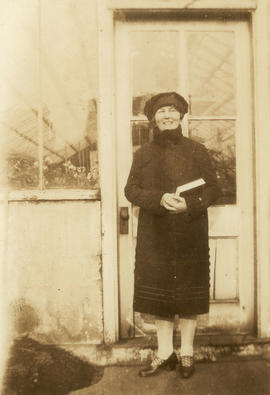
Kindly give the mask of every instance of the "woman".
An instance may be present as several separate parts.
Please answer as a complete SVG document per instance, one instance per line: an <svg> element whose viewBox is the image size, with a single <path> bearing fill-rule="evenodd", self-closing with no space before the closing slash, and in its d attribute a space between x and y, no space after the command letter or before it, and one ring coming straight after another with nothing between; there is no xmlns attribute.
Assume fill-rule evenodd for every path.
<svg viewBox="0 0 270 395"><path fill-rule="evenodd" d="M209 312L209 261L207 208L220 196L216 178L207 151L204 146L183 136L181 130L181 122L188 109L188 105L185 99L175 92L157 94L146 102L144 112L148 119L154 126L152 142L143 146L135 153L132 166L125 190L125 195L130 202L140 207L136 250L135 273L134 311L155 315L158 346L157 354L150 365L140 371L140 376L149 376L157 373L163 368L174 369L178 361L173 349L173 331L175 315L179 315L181 335L180 370L182 377L187 378L194 372L193 343L196 326L196 315ZM176 195L176 187L201 178L206 182L202 188L196 188L183 197Z"/></svg>

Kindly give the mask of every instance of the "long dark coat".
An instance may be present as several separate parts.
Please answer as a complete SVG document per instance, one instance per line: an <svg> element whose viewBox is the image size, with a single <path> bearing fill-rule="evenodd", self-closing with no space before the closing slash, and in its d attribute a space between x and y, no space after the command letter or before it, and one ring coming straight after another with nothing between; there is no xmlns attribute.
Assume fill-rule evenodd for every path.
<svg viewBox="0 0 270 395"><path fill-rule="evenodd" d="M136 251L135 272L134 311L172 318L175 314L184 315L205 313L209 311L209 260L207 207L211 205L220 194L215 174L207 150L203 145L196 142L179 134L179 138L174 141L165 142L157 137L153 141L141 147L135 154L132 166L125 190L125 195L130 202L140 207ZM203 188L186 197L187 211L183 213L173 214L160 205L161 196L167 192L174 192L178 186L199 178L203 178L207 184Z"/></svg>

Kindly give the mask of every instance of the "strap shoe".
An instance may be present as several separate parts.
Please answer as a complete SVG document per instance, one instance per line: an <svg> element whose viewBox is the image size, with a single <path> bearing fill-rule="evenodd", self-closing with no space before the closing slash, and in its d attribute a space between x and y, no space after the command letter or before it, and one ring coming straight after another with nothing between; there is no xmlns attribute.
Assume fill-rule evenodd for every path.
<svg viewBox="0 0 270 395"><path fill-rule="evenodd" d="M181 356L179 366L180 364L180 373L182 377L186 379L188 378L194 373L195 369L194 358L191 356Z"/></svg>
<svg viewBox="0 0 270 395"><path fill-rule="evenodd" d="M155 375L159 373L162 369L170 370L174 370L175 369L178 362L177 356L176 355L174 351L167 359L162 359L156 356L155 356L150 365L140 370L139 375L143 377L145 377Z"/></svg>

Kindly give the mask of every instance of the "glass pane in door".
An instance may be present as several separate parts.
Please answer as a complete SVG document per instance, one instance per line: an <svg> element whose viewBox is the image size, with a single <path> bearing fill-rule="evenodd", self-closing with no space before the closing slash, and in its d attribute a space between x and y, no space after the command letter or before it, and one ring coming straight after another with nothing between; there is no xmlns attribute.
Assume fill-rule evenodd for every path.
<svg viewBox="0 0 270 395"><path fill-rule="evenodd" d="M188 32L187 34L188 85L190 106L189 111L191 115L196 116L231 116L235 115L235 71L234 32L227 31L223 32L216 31L210 32Z"/></svg>
<svg viewBox="0 0 270 395"><path fill-rule="evenodd" d="M191 120L189 123L189 136L193 139L203 144L208 150L215 168L220 187L222 191L222 197L217 200L216 204L236 204L236 166L235 143L235 121L227 120Z"/></svg>
<svg viewBox="0 0 270 395"><path fill-rule="evenodd" d="M235 122L237 118L236 108L235 75L235 34L231 31L198 31L196 32L186 32L187 57L188 63L187 71L189 100L189 112L190 116L189 127L189 136L194 139L204 144L208 149L213 161L223 195L216 204L236 204L236 167L235 144Z"/></svg>
<svg viewBox="0 0 270 395"><path fill-rule="evenodd" d="M132 93L133 97L132 108L133 116L142 116L145 103L148 98L155 94L166 91L173 91L177 89L179 72L178 67L178 41L179 33L175 31L134 31L130 33L130 50L132 73L131 79L132 83Z"/></svg>
<svg viewBox="0 0 270 395"><path fill-rule="evenodd" d="M133 152L134 152L143 145L149 142L151 138L151 132L149 129L149 123L148 121L140 120L135 120L137 121L132 121L132 140Z"/></svg>

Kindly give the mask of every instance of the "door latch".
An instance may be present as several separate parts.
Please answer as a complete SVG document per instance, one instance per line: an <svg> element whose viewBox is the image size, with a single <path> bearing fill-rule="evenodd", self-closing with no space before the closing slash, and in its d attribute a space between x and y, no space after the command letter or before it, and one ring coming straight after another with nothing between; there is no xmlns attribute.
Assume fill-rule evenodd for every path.
<svg viewBox="0 0 270 395"><path fill-rule="evenodd" d="M120 207L120 234L128 234L128 230L129 224L128 222L129 218L129 212L128 207Z"/></svg>

